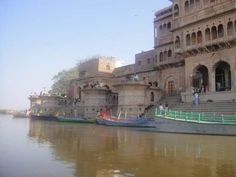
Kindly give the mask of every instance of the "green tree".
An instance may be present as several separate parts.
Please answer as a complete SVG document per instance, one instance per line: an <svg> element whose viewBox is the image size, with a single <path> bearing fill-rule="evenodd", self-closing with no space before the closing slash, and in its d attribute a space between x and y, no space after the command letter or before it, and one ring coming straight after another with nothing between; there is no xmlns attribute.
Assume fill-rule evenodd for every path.
<svg viewBox="0 0 236 177"><path fill-rule="evenodd" d="M54 83L53 84L51 88L52 89L51 92L55 94L66 94L68 93L70 88L70 84L71 80L78 78L78 72L79 74L78 67L79 66L76 66L72 68L67 70L64 70L56 74L52 79Z"/></svg>

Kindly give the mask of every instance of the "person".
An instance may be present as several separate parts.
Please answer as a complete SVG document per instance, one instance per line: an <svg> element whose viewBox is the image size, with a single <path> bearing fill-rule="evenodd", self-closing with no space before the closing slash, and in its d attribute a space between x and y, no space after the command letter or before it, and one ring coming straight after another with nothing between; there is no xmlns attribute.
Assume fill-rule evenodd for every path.
<svg viewBox="0 0 236 177"><path fill-rule="evenodd" d="M169 108L168 107L168 103L166 103L165 106L165 113L167 113Z"/></svg>
<svg viewBox="0 0 236 177"><path fill-rule="evenodd" d="M217 91L220 91L221 87L221 83L219 82L217 82Z"/></svg>
<svg viewBox="0 0 236 177"><path fill-rule="evenodd" d="M199 103L199 96L197 92L194 94L194 99L195 105L198 105Z"/></svg>
<svg viewBox="0 0 236 177"><path fill-rule="evenodd" d="M98 109L96 116L98 119L101 115L101 113Z"/></svg>
<svg viewBox="0 0 236 177"><path fill-rule="evenodd" d="M105 113L107 112L102 110L101 112L101 116L102 118L106 118L107 114Z"/></svg>
<svg viewBox="0 0 236 177"><path fill-rule="evenodd" d="M164 110L164 108L162 104L160 102L159 108L161 115Z"/></svg>
<svg viewBox="0 0 236 177"><path fill-rule="evenodd" d="M192 93L193 97L195 93L195 88L193 86L192 88Z"/></svg>

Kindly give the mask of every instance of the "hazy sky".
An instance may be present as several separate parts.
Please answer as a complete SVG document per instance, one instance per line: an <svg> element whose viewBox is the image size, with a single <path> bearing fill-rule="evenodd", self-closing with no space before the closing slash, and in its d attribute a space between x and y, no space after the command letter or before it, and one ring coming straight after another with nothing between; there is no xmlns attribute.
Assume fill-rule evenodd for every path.
<svg viewBox="0 0 236 177"><path fill-rule="evenodd" d="M0 108L17 109L25 109L29 107L29 102L28 97L31 92L39 92L44 87L49 89L52 84L52 77L60 71L74 66L80 60L95 55L114 56L128 64L134 62L134 54L143 51L153 49L153 25L154 13L158 10L171 4L169 0L65 0L0 0L0 101Z"/></svg>

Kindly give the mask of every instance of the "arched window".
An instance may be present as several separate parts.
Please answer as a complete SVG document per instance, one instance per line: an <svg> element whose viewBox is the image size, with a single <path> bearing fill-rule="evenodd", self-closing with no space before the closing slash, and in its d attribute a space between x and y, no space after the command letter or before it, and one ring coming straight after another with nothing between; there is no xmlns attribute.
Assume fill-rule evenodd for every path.
<svg viewBox="0 0 236 177"><path fill-rule="evenodd" d="M194 0L190 0L190 10L193 10L194 8Z"/></svg>
<svg viewBox="0 0 236 177"><path fill-rule="evenodd" d="M162 62L163 60L163 52L160 52L159 57L159 61Z"/></svg>
<svg viewBox="0 0 236 177"><path fill-rule="evenodd" d="M211 30L212 32L212 40L218 39L217 38L217 30L216 26L213 26Z"/></svg>
<svg viewBox="0 0 236 177"><path fill-rule="evenodd" d="M209 91L209 79L208 68L206 66L202 65L198 65L193 71L192 80L192 85L195 89L196 91L201 92L205 92Z"/></svg>
<svg viewBox="0 0 236 177"><path fill-rule="evenodd" d="M178 36L176 36L175 44L175 48L180 48L180 37Z"/></svg>
<svg viewBox="0 0 236 177"><path fill-rule="evenodd" d="M231 90L231 72L230 65L226 62L222 61L218 61L220 62L216 63L214 69L215 67L215 83L217 93L219 91L227 91Z"/></svg>
<svg viewBox="0 0 236 177"><path fill-rule="evenodd" d="M165 23L163 26L164 30L165 29L167 28L167 24Z"/></svg>
<svg viewBox="0 0 236 177"><path fill-rule="evenodd" d="M161 24L159 27L159 31L162 31L163 28Z"/></svg>
<svg viewBox="0 0 236 177"><path fill-rule="evenodd" d="M202 33L203 32L199 31L197 33L197 42L198 44L202 43Z"/></svg>
<svg viewBox="0 0 236 177"><path fill-rule="evenodd" d="M168 22L167 27L168 30L172 29L171 28L171 22Z"/></svg>
<svg viewBox="0 0 236 177"><path fill-rule="evenodd" d="M155 55L155 63L157 63L158 59L157 60L157 55Z"/></svg>
<svg viewBox="0 0 236 177"><path fill-rule="evenodd" d="M152 84L156 87L158 87L158 82L156 81Z"/></svg>
<svg viewBox="0 0 236 177"><path fill-rule="evenodd" d="M152 82L148 82L149 85L152 86Z"/></svg>
<svg viewBox="0 0 236 177"><path fill-rule="evenodd" d="M189 1L185 1L185 13L188 13L189 11Z"/></svg>
<svg viewBox="0 0 236 177"><path fill-rule="evenodd" d="M110 70L111 68L109 64L106 65L106 70Z"/></svg>
<svg viewBox="0 0 236 177"><path fill-rule="evenodd" d="M78 87L77 90L77 94L79 99L81 99L81 87Z"/></svg>
<svg viewBox="0 0 236 177"><path fill-rule="evenodd" d="M205 39L206 41L210 41L211 39L210 29L208 27L205 31Z"/></svg>
<svg viewBox="0 0 236 177"><path fill-rule="evenodd" d="M168 56L168 52L166 51L164 51L164 61L166 61Z"/></svg>
<svg viewBox="0 0 236 177"><path fill-rule="evenodd" d="M190 34L187 34L186 37L186 46L190 46L191 42L190 40L191 40Z"/></svg>
<svg viewBox="0 0 236 177"><path fill-rule="evenodd" d="M231 20L229 23L228 21L227 28L227 35L229 36L233 36L233 29L234 31L233 27L233 23Z"/></svg>
<svg viewBox="0 0 236 177"><path fill-rule="evenodd" d="M236 33L236 19L234 23L235 35Z"/></svg>
<svg viewBox="0 0 236 177"><path fill-rule="evenodd" d="M195 0L195 2L196 8L200 8L200 0Z"/></svg>
<svg viewBox="0 0 236 177"><path fill-rule="evenodd" d="M220 38L224 37L224 28L222 24L221 23L218 27L218 37Z"/></svg>
<svg viewBox="0 0 236 177"><path fill-rule="evenodd" d="M117 104L117 101L116 96L113 96L112 102L113 104Z"/></svg>
<svg viewBox="0 0 236 177"><path fill-rule="evenodd" d="M152 102L156 101L154 99L154 94L155 93L151 92L151 102Z"/></svg>
<svg viewBox="0 0 236 177"><path fill-rule="evenodd" d="M168 57L172 57L172 51L170 50L168 50Z"/></svg>
<svg viewBox="0 0 236 177"><path fill-rule="evenodd" d="M178 4L175 4L174 9L174 16L178 16L179 14L179 8Z"/></svg>
<svg viewBox="0 0 236 177"><path fill-rule="evenodd" d="M192 37L191 35L192 40L190 41L192 41L192 45L195 45L196 43L196 33L192 33Z"/></svg>

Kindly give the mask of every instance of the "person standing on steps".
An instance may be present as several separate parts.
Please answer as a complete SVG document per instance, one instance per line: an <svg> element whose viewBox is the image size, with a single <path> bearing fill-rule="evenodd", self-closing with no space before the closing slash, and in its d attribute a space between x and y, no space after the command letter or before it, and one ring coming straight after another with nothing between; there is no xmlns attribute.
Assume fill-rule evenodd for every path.
<svg viewBox="0 0 236 177"><path fill-rule="evenodd" d="M194 101L195 105L199 105L199 94L196 92L194 95Z"/></svg>
<svg viewBox="0 0 236 177"><path fill-rule="evenodd" d="M165 113L166 115L169 109L168 104L168 103L166 103L165 106Z"/></svg>
<svg viewBox="0 0 236 177"><path fill-rule="evenodd" d="M162 114L164 110L164 108L162 104L161 102L159 106L160 114Z"/></svg>

